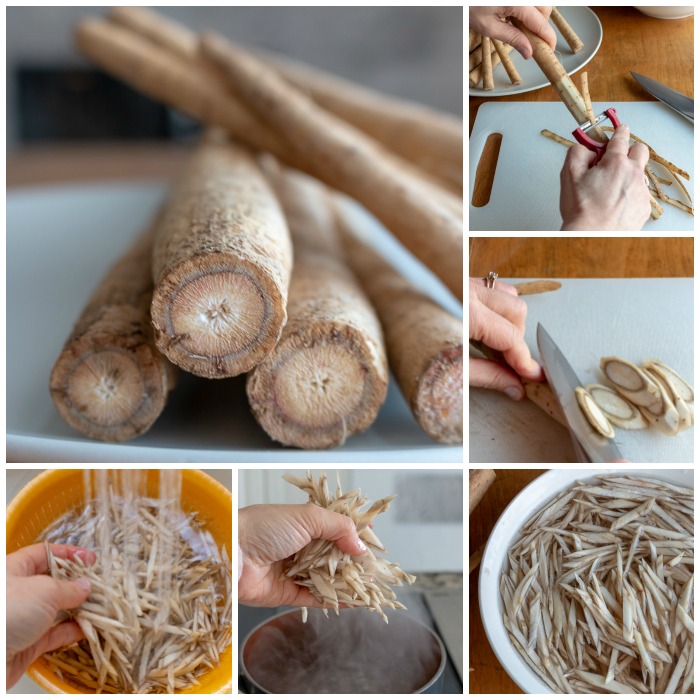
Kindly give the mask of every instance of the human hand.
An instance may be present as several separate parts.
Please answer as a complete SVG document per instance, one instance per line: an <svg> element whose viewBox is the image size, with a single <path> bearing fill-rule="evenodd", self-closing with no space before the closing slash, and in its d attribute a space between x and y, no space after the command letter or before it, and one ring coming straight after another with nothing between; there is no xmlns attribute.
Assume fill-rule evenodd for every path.
<svg viewBox="0 0 700 700"><path fill-rule="evenodd" d="M497 39L514 47L525 59L529 59L533 52L531 44L525 35L512 25L504 21L509 17L514 17L518 19L529 29L538 35L554 49L556 45L556 34L549 24L548 19L551 13L551 6L532 7L528 6L501 6L491 7L469 6L469 26L485 36Z"/></svg>
<svg viewBox="0 0 700 700"><path fill-rule="evenodd" d="M69 620L55 625L56 616L59 612L75 608L87 599L90 593L90 582L86 579L63 581L47 576L48 565L45 544L34 544L6 556L6 640L7 688L12 687L34 660L44 653L80 641L84 636L77 623ZM77 556L85 563L92 564L96 559L96 553L69 545L56 544L50 545L53 555L62 558L73 558Z"/></svg>
<svg viewBox="0 0 700 700"><path fill-rule="evenodd" d="M284 560L299 551L312 540L321 539L333 541L338 548L352 555L362 555L367 548L360 540L352 520L347 516L308 503L304 505L255 505L238 510L239 543L243 556L243 569L238 584L238 601L251 606L272 607L287 605L318 607L322 606L307 588L299 586L290 579L281 580Z"/></svg>
<svg viewBox="0 0 700 700"><path fill-rule="evenodd" d="M524 398L524 390L519 376L536 381L544 381L544 375L541 367L532 357L529 349L524 340L525 322L527 310L525 302L520 299L515 288L510 285L498 282L493 289L486 289L482 278L471 278L470 282L469 305L469 339L480 341L492 349L502 351L506 361L513 371L492 360L469 357L469 385L502 391L512 399L517 400Z"/></svg>
<svg viewBox="0 0 700 700"><path fill-rule="evenodd" d="M621 124L615 131L599 164L589 167L595 155L583 146L576 144L569 149L561 174L560 210L563 221L562 230L621 231L639 231L649 218L651 211L649 191L645 182L644 169L649 159L649 149L643 144L629 145L629 128Z"/></svg>

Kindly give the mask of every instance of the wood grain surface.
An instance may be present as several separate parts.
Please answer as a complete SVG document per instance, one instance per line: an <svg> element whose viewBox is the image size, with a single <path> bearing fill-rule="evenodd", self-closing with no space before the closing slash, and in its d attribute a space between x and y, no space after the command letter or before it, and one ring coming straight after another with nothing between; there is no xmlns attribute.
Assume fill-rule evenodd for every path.
<svg viewBox="0 0 700 700"><path fill-rule="evenodd" d="M633 80L629 73L633 71L657 80L690 97L694 97L694 81L693 72L694 50L693 34L694 20L693 16L679 20L659 20L647 16L630 6L622 7L591 7L601 22L603 29L603 39L599 50L585 68L588 72L592 101L649 101L655 99ZM490 98L508 101L559 101L559 96L555 89L550 85L531 92L497 98L469 97L469 132L471 133L479 106ZM580 79L580 70L573 79L578 86Z"/></svg>
<svg viewBox="0 0 700 700"><path fill-rule="evenodd" d="M22 148L8 154L7 163L7 186L11 187L78 182L97 180L169 179L178 173L190 150L186 145L161 142L115 142L109 143L95 142L36 145Z"/></svg>
<svg viewBox="0 0 700 700"><path fill-rule="evenodd" d="M478 583L479 569L475 569L469 577L469 694L497 694L512 693L523 694L502 667L490 646L480 617L478 598ZM531 482L547 470L515 469L497 469L495 481L470 516L469 525L469 547L470 555L486 542L497 520L511 501Z"/></svg>
<svg viewBox="0 0 700 700"><path fill-rule="evenodd" d="M469 274L473 277L482 277L492 270L504 278L520 277L545 278L626 278L649 277L694 277L694 237L485 237L470 237L469 248Z"/></svg>

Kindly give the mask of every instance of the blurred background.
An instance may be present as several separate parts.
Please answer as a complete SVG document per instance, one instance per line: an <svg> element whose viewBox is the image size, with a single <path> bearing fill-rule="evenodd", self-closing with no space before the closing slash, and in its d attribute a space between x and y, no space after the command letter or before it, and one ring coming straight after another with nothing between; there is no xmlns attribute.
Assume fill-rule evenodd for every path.
<svg viewBox="0 0 700 700"><path fill-rule="evenodd" d="M196 31L213 29L232 39L285 54L379 90L429 105L462 116L462 7L158 7L158 11ZM83 140L101 141L120 139L185 139L198 129L196 123L142 96L101 72L79 55L72 43L72 28L81 17L106 15L106 7L7 7L7 142L10 152L31 144Z"/></svg>

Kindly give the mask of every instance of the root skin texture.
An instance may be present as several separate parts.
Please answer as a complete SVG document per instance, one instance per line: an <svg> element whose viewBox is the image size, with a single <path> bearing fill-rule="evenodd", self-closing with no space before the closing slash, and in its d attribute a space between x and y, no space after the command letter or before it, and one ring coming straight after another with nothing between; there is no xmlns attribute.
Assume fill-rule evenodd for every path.
<svg viewBox="0 0 700 700"><path fill-rule="evenodd" d="M378 312L384 331L390 365L401 390L421 428L434 440L448 444L461 444L463 437L463 322L446 311L404 278L368 245L342 200L338 197L336 201L339 223L348 260Z"/></svg>
<svg viewBox="0 0 700 700"><path fill-rule="evenodd" d="M240 147L209 139L195 153L176 184L157 231L153 257L153 276L155 287L151 312L157 345L173 363L196 375L211 378L231 377L251 370L274 348L286 320L286 306L291 267L291 245L286 223L276 199L258 166L249 153Z"/></svg>
<svg viewBox="0 0 700 700"><path fill-rule="evenodd" d="M363 131L409 162L416 165L437 179L449 190L462 196L462 172L463 128L461 120L450 115L413 103L386 96L348 81L283 57L266 54L261 57L285 78L312 97L316 103Z"/></svg>
<svg viewBox="0 0 700 700"><path fill-rule="evenodd" d="M268 64L276 70L287 80L309 95L321 106L362 130L408 161L414 163L440 181L446 188L462 196L462 163L463 129L461 120L453 116L409 101L388 96L278 54L255 52ZM113 7L109 12L110 20L139 34L153 43L193 62L198 60L198 37L193 31L164 15L142 7Z"/></svg>
<svg viewBox="0 0 700 700"><path fill-rule="evenodd" d="M263 429L274 439L283 444L308 449L322 449L342 445L349 436L363 431L373 423L385 398L388 382L388 368L380 324L375 312L354 276L344 262L327 192L321 185L300 174L287 171L271 176L288 219L294 246L294 268L289 293L288 320L276 348L247 378L247 392L252 411Z"/></svg>
<svg viewBox="0 0 700 700"><path fill-rule="evenodd" d="M147 431L162 412L169 392L175 382L176 370L156 348L149 313L152 290L150 263L153 232L152 228L143 233L130 249L111 269L94 292L76 323L53 369L50 380L51 396L61 416L72 428L89 437L105 441L120 442L131 439Z"/></svg>
<svg viewBox="0 0 700 700"><path fill-rule="evenodd" d="M107 72L154 99L180 110L208 125L221 127L256 148L269 151L281 157L287 152L280 139L262 124L234 97L228 94L221 76L209 66L191 56L181 34L169 40L161 35L167 32L153 30L153 23L142 17L139 8L122 8L111 22L94 18L85 19L78 24L74 38L79 51Z"/></svg>
<svg viewBox="0 0 700 700"><path fill-rule="evenodd" d="M231 87L245 105L253 111L284 140L293 157L287 162L356 199L374 214L417 257L440 277L454 294L461 299L463 291L463 222L441 198L429 195L424 183L411 172L412 168L401 168L401 161L370 137L320 107L253 56L234 47L216 35L206 34L201 43L202 54L227 73Z"/></svg>

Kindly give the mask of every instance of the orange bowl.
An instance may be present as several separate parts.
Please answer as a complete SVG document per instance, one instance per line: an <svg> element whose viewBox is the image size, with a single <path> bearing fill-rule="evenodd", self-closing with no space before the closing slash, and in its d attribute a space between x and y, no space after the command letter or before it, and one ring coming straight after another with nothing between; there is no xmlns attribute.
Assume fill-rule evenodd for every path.
<svg viewBox="0 0 700 700"><path fill-rule="evenodd" d="M82 505L84 500L83 469L57 469L43 472L23 488L7 507L6 544L8 554L35 542L37 537L48 525L66 512ZM228 551L232 554L232 494L216 480L199 470L183 470L181 506L185 512L198 512L220 548L225 543ZM196 685L175 692L187 694L228 694L232 692L232 644L221 654L219 666L204 673ZM94 690L59 678L41 657L30 666L27 672L32 679L48 692L66 694L94 694ZM150 497L157 496L160 469L148 469L146 481L146 495Z"/></svg>

